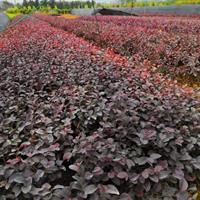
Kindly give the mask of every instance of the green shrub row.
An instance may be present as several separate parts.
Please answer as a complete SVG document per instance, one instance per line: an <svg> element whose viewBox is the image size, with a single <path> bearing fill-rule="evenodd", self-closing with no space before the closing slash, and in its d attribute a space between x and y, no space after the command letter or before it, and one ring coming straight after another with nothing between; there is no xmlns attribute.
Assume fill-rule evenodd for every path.
<svg viewBox="0 0 200 200"><path fill-rule="evenodd" d="M121 0L120 3L114 4L99 4L96 6L101 7L137 7L154 6L164 6L175 5L192 4L200 4L200 0L174 0L158 1L154 0L150 1L135 1L135 2L131 0Z"/></svg>
<svg viewBox="0 0 200 200"><path fill-rule="evenodd" d="M69 13L70 11L70 9L60 9L55 6L56 7L52 8L49 6L42 6L38 8L37 8L34 6L30 6L24 7L26 6L21 7L13 6L15 7L8 8L6 12L9 15L7 16L16 15L20 13L23 14L28 14L33 13L38 11L40 12L51 13L58 14L62 14Z"/></svg>

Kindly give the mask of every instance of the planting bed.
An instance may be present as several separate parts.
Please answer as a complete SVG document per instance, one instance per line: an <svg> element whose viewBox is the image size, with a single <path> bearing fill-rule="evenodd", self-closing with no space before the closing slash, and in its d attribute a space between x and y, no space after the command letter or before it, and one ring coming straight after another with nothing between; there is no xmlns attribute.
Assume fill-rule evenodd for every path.
<svg viewBox="0 0 200 200"><path fill-rule="evenodd" d="M77 35L94 42L101 46L110 48L117 53L123 55L130 56L134 59L140 59L141 62L147 59L160 70L158 71L174 76L187 75L193 77L196 83L200 83L200 37L199 33L200 27L200 21L198 18L168 17L140 17L142 18L134 17L98 17L96 22L95 17L85 17L74 20L58 19L58 18L42 15L37 15L38 18L48 22L52 25L67 31L75 33Z"/></svg>
<svg viewBox="0 0 200 200"><path fill-rule="evenodd" d="M178 87L174 82L151 70L152 66L146 59L142 64L139 58L131 59L115 53L111 49L103 49L68 32L55 28L63 26L62 22L72 26L75 21L65 21L52 17L46 17L37 15L23 21L0 35L0 178L0 199L13 199L17 200L30 199L46 200L53 199L80 200L84 199L93 200L134 200L138 199L149 200L183 200L194 199L198 191L200 160L200 139L198 135L200 127L199 101L191 97L192 91ZM39 19L39 18L52 23L55 27ZM86 29L77 25L77 30Z"/></svg>

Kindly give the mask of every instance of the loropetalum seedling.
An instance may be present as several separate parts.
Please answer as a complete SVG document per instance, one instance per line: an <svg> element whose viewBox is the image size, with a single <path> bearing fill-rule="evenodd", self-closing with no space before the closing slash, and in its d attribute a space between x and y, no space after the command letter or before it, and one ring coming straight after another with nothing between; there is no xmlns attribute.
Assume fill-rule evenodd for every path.
<svg viewBox="0 0 200 200"><path fill-rule="evenodd" d="M97 44L103 47L107 47L112 49L119 54L128 56L141 61L141 62L147 59L158 68L158 70L166 74L170 74L172 76L183 75L187 75L195 77L199 76L200 70L200 38L199 34L200 26L200 18L184 17L127 17L113 17L109 16L87 17L79 18L75 20L67 20L67 19L44 15L36 15L38 18L48 22L54 26L73 33Z"/></svg>
<svg viewBox="0 0 200 200"><path fill-rule="evenodd" d="M81 20L92 21L96 22L96 20L100 22L112 23L116 25L125 26L139 27L145 27L151 29L156 29L168 32L179 33L187 33L198 34L200 30L200 25L199 21L200 17L198 14L195 19L194 16L184 16L184 17L176 15L172 15L166 16L168 15L158 16L155 15L150 17L148 16L140 16L135 17L131 16L132 17L112 16L102 16L92 17L90 16L82 17Z"/></svg>
<svg viewBox="0 0 200 200"><path fill-rule="evenodd" d="M102 49L74 35L53 27L35 17L31 17L3 33L0 37L0 135L0 187L1 199L13 199L17 200L28 199L46 200L50 199L85 200L132 200L141 199L148 200L165 199L189 200L197 189L200 165L199 151L200 141L198 135L200 128L199 101L191 98L191 92L180 88L172 81L165 78L159 74L151 74L149 63L142 63L131 61L110 50Z"/></svg>

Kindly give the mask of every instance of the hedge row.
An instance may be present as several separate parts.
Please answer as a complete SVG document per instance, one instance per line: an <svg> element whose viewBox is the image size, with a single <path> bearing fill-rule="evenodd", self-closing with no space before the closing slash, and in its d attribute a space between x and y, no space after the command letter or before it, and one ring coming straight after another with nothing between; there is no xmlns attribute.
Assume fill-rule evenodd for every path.
<svg viewBox="0 0 200 200"><path fill-rule="evenodd" d="M200 139L198 135L200 127L199 101L192 99L188 91L178 88L174 82L164 79L159 73L152 76L147 63L130 62L126 58L107 50L101 49L74 35L52 27L47 23L31 17L3 33L0 37L0 137L0 187L1 199L8 199L21 200L25 199L44 200L59 200L63 199L72 200L129 200L143 199L148 200L166 199L171 200L175 199L182 200L195 199L191 196L197 192L200 163Z"/></svg>
<svg viewBox="0 0 200 200"><path fill-rule="evenodd" d="M161 17L155 17L156 20L149 20L148 17L142 18L136 18L114 17L111 23L109 21L113 17L99 17L97 23L94 16L92 20L85 20L85 18L79 18L75 20L70 20L53 17L45 15L36 15L36 17L49 23L54 26L73 33L103 47L111 48L117 53L131 57L135 60L140 60L141 62L147 59L154 65L159 68L160 71L173 76L182 75L190 75L193 77L198 77L200 72L200 37L197 30L199 30L200 20L191 20L193 25L189 26L190 18L186 20L181 18L175 19L174 17L172 24L167 18ZM173 31L176 30L175 24L177 24L177 32ZM193 29L191 28L194 24L196 24ZM127 25L118 25L123 23ZM165 26L161 26L164 22ZM186 28L188 32L184 32Z"/></svg>

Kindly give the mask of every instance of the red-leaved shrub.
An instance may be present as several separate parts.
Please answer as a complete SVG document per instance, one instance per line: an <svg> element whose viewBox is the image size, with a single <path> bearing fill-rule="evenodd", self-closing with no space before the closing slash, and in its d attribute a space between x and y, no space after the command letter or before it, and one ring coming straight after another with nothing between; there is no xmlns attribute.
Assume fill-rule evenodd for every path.
<svg viewBox="0 0 200 200"><path fill-rule="evenodd" d="M159 74L152 75L148 68L148 63L144 64L133 62L111 51L102 49L74 35L52 27L47 23L32 17L1 34L0 39L0 168L0 193L1 199L21 200L25 199L44 200L80 200L84 199L93 200L175 199L189 200L189 191L196 191L200 166L200 139L198 135L200 127L199 101L195 100L184 90L176 86L174 82L165 79Z"/></svg>

